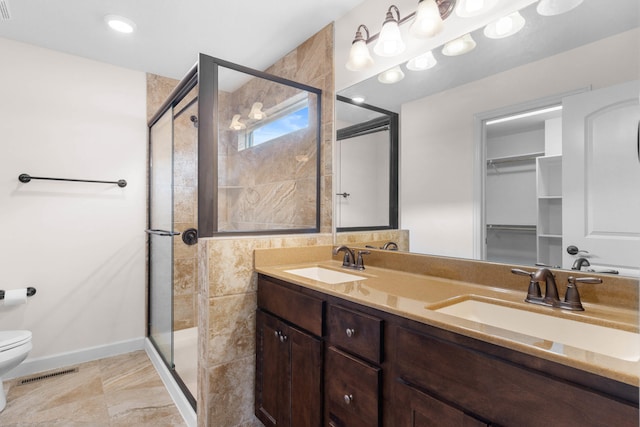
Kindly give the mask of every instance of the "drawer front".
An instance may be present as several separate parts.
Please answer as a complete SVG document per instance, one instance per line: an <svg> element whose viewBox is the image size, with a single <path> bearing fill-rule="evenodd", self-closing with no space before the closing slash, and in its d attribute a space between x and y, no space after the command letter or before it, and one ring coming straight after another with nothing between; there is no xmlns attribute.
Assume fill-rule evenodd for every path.
<svg viewBox="0 0 640 427"><path fill-rule="evenodd" d="M395 352L396 368L395 373L400 380L423 389L445 401L454 402L468 413L479 419L487 419L499 425L524 427L529 426L554 425L566 427L597 426L637 426L638 414L637 406L626 404L540 373L508 363L454 343L445 341L402 328L397 328L394 335L396 339Z"/></svg>
<svg viewBox="0 0 640 427"><path fill-rule="evenodd" d="M317 336L322 336L322 330L324 306L324 301L292 290L269 279L268 277L260 275L258 283L258 306L264 310L282 318L308 331Z"/></svg>
<svg viewBox="0 0 640 427"><path fill-rule="evenodd" d="M379 425L381 369L370 365L332 347L327 350L325 381L325 401L328 425L356 427L374 427Z"/></svg>
<svg viewBox="0 0 640 427"><path fill-rule="evenodd" d="M382 362L382 331L383 321L377 318L341 307L330 305L328 309L327 322L327 330L328 338L331 344L342 348L354 354L378 364Z"/></svg>

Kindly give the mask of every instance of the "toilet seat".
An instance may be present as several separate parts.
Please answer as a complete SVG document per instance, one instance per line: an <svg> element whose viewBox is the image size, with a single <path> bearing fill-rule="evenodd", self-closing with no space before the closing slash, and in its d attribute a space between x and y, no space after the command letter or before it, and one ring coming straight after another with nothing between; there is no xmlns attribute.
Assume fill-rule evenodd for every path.
<svg viewBox="0 0 640 427"><path fill-rule="evenodd" d="M31 341L32 335L31 331L25 330L15 330L11 331L0 331L0 353L25 344Z"/></svg>

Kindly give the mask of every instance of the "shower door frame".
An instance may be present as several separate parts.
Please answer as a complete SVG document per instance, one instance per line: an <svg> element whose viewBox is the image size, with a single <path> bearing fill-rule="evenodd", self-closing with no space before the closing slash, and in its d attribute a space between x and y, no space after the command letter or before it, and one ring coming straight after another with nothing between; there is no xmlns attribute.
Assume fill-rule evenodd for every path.
<svg viewBox="0 0 640 427"><path fill-rule="evenodd" d="M151 129L164 115L167 111L171 110L183 100L198 83L197 70L197 64L195 64L184 77L149 121L148 126L149 131L148 138L149 147L148 158L149 170L148 168L149 183L148 196L147 229L151 224L151 199L152 195L151 186L152 149L151 144ZM148 288L147 301L147 335L170 373L195 411L197 408L197 403L196 396L193 395L175 369L173 362L173 355L169 361L151 336L151 255L150 251L151 235L149 235L149 242L147 245L148 254L147 271L147 284ZM173 313L171 319L172 325L171 332L172 336L171 343L171 351L173 354ZM177 114L171 114L172 126ZM171 310L173 310L173 291L172 289L171 306ZM173 268L173 247L172 249L172 270ZM173 274L171 274L172 286L173 289ZM185 108L189 107L193 101L191 101ZM172 144L174 135L172 131ZM182 110L177 113L179 116Z"/></svg>

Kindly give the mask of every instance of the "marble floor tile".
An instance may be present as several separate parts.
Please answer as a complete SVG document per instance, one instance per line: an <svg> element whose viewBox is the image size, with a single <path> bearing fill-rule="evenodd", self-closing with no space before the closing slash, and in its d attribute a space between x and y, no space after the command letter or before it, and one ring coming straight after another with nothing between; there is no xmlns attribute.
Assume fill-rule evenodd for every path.
<svg viewBox="0 0 640 427"><path fill-rule="evenodd" d="M186 426L184 422L153 366L143 350L74 366L69 368L78 368L77 372L20 385L21 378L5 381L4 387L7 392L7 405L4 411L0 413L0 426L7 427L100 427L129 426Z"/></svg>

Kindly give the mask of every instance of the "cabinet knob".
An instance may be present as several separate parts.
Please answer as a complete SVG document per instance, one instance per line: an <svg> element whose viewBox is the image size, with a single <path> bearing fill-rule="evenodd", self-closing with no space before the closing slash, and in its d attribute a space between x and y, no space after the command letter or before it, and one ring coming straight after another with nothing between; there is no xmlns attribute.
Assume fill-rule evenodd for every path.
<svg viewBox="0 0 640 427"><path fill-rule="evenodd" d="M288 337L286 335L282 334L280 334L280 341L284 343L285 342L287 341Z"/></svg>
<svg viewBox="0 0 640 427"><path fill-rule="evenodd" d="M348 337L350 338L354 336L356 332L355 333L355 329L351 328L347 328L345 332Z"/></svg>
<svg viewBox="0 0 640 427"><path fill-rule="evenodd" d="M280 334L281 334L280 331L274 331L274 336L277 338L279 338Z"/></svg>
<svg viewBox="0 0 640 427"><path fill-rule="evenodd" d="M345 404L349 405L351 404L353 400L353 396L350 394L348 395L344 395L343 399L344 399Z"/></svg>

